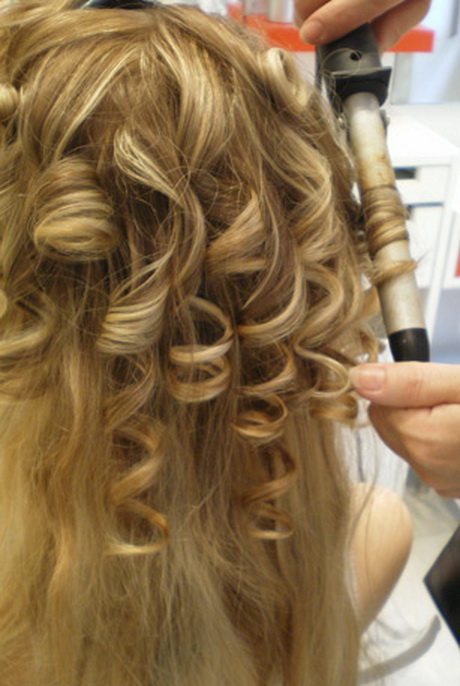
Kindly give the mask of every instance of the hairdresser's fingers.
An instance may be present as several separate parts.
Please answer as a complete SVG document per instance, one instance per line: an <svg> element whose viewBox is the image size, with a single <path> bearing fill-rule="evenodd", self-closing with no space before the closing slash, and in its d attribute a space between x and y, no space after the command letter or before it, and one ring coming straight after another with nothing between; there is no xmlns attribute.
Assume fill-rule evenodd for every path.
<svg viewBox="0 0 460 686"><path fill-rule="evenodd" d="M391 10L373 22L373 31L381 52L387 49L393 45L409 30L423 19L427 13L431 4L431 0L406 0L405 2Z"/></svg>
<svg viewBox="0 0 460 686"><path fill-rule="evenodd" d="M295 18L295 23L297 27L300 27L304 21L305 21L321 7L326 4L330 0L294 0Z"/></svg>
<svg viewBox="0 0 460 686"><path fill-rule="evenodd" d="M356 391L362 396L379 405L403 408L431 407L442 404L451 403L460 403L460 365L452 365L428 363L391 363L389 364L362 364L350 371L350 379Z"/></svg>
<svg viewBox="0 0 460 686"><path fill-rule="evenodd" d="M395 452L407 461L422 481L435 490L444 497L460 497L460 404L438 405L432 408L405 409L385 407L371 404L369 408L369 416L376 430L384 442Z"/></svg>
<svg viewBox="0 0 460 686"><path fill-rule="evenodd" d="M300 34L305 41L315 44L322 44L336 39L366 22L371 22L381 52L397 42L402 35L416 24L421 21L428 11L432 0L381 0L374 2L367 0L295 0L295 14L297 26L301 26Z"/></svg>
<svg viewBox="0 0 460 686"><path fill-rule="evenodd" d="M295 0L296 16L301 19L306 19L300 30L300 35L305 41L315 44L320 44L332 41L342 36L361 25L383 15L386 12L400 5L405 0L380 0L376 1L362 0L331 0L324 2L309 2L305 0Z"/></svg>

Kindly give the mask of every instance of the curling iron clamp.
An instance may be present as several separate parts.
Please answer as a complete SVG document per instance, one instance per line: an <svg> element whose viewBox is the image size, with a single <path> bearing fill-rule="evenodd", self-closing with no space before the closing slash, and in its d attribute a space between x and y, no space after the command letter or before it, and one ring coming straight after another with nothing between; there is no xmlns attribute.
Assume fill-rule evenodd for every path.
<svg viewBox="0 0 460 686"><path fill-rule="evenodd" d="M350 148L354 161L359 191L364 214L367 239L375 273L382 314L394 361L429 361L429 344L424 322L421 300L414 274L405 223L406 212L396 189L396 182L387 147L385 113L380 109L387 97L392 68L382 67L378 50L370 25L366 24L338 40L317 48L317 69L319 84L324 80L329 98L337 114L346 124ZM385 240L385 236L374 236L374 228L388 220L392 232L397 229L398 239Z"/></svg>

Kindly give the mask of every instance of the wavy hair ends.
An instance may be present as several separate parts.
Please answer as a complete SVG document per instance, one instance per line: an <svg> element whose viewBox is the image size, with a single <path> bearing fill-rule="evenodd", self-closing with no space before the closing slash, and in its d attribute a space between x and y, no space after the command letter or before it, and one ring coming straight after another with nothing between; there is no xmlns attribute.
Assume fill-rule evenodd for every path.
<svg viewBox="0 0 460 686"><path fill-rule="evenodd" d="M363 321L366 310L359 211L352 198L349 167L320 96L300 79L289 55L267 47L237 26L189 7L157 6L148 11L78 10L72 1L0 2L0 679L12 686L204 686L267 686L278 679L286 686L352 686L356 679L358 644L356 623L345 579L349 508L348 486L335 443L335 421L352 421L356 410L347 382L347 369L360 354L374 355L375 344Z"/></svg>

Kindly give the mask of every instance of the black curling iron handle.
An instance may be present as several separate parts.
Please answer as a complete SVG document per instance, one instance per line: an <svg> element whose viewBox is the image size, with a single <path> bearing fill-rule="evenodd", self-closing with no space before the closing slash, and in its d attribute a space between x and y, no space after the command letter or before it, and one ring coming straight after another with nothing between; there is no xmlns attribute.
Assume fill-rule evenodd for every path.
<svg viewBox="0 0 460 686"><path fill-rule="evenodd" d="M415 361L422 362L430 362L430 346L427 331L424 327L414 328L400 330L388 335L389 343L393 358L397 362L411 362Z"/></svg>
<svg viewBox="0 0 460 686"><path fill-rule="evenodd" d="M325 81L329 98L337 110L341 111L346 98L356 93L373 93L377 98L381 106L387 98L392 68L382 66L377 44L369 24L365 24L335 41L317 47L316 52L318 69L321 76Z"/></svg>

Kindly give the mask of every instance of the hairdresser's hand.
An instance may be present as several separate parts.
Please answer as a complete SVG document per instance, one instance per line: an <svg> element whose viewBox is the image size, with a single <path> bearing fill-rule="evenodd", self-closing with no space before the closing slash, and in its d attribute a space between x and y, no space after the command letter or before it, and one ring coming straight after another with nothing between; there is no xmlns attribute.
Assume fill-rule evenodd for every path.
<svg viewBox="0 0 460 686"><path fill-rule="evenodd" d="M300 35L307 42L315 44L322 44L336 39L367 22L371 22L379 47L382 52L395 43L405 33L423 19L431 5L431 0L294 0L296 11L296 22L300 29Z"/></svg>
<svg viewBox="0 0 460 686"><path fill-rule="evenodd" d="M387 445L406 460L422 480L444 497L460 497L460 365L450 365L418 363L399 363L395 364L363 364L351 371L350 378L357 392L362 396L370 400L369 415L378 433Z"/></svg>

